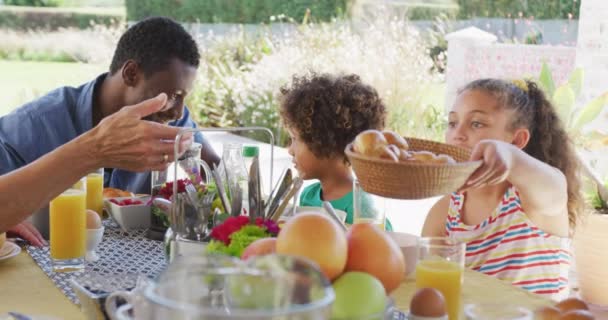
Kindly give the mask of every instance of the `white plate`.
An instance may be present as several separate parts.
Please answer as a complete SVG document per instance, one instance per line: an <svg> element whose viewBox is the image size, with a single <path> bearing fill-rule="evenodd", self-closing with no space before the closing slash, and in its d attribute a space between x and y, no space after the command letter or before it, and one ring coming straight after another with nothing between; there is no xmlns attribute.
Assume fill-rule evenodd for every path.
<svg viewBox="0 0 608 320"><path fill-rule="evenodd" d="M11 258L17 255L21 252L21 248L17 245L12 242L8 241L6 241L3 246L0 250L0 261Z"/></svg>

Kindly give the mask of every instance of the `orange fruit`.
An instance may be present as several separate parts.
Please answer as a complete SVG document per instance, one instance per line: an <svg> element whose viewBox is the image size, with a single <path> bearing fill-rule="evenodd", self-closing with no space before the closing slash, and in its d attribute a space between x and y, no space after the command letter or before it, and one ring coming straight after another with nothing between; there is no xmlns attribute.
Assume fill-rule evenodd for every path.
<svg viewBox="0 0 608 320"><path fill-rule="evenodd" d="M594 320L595 318L593 314L586 310L582 310L578 309L580 310L571 310L562 314L561 315L558 319L559 320Z"/></svg>
<svg viewBox="0 0 608 320"><path fill-rule="evenodd" d="M346 266L346 271L357 271L369 273L379 279L384 286L387 293L397 288L404 279L406 267L404 256L400 248L385 232L375 225L366 223L359 223L353 225L348 232L347 236L348 242L348 258Z"/></svg>
<svg viewBox="0 0 608 320"><path fill-rule="evenodd" d="M589 309L587 304L583 301L577 298L568 298L561 301L554 306L561 311L563 313L572 310L587 310Z"/></svg>
<svg viewBox="0 0 608 320"><path fill-rule="evenodd" d="M343 274L347 258L347 242L345 233L337 224L326 215L320 213L310 212L306 212L297 215L287 221L280 231L276 241L276 252L280 254L299 256L310 259L317 264L326 277L332 280Z"/></svg>
<svg viewBox="0 0 608 320"><path fill-rule="evenodd" d="M534 313L535 317L535 319L540 320L557 320L560 316L561 313L560 310L554 307L546 306L548 307L543 307L539 309Z"/></svg>

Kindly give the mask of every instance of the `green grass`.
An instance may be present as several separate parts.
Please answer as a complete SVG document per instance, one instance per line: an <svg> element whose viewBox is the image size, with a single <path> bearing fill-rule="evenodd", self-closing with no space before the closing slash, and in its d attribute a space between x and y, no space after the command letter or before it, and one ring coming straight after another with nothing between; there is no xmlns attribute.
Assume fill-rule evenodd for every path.
<svg viewBox="0 0 608 320"><path fill-rule="evenodd" d="M28 62L0 60L0 96L3 100L0 104L0 116L7 114L15 108L42 95L55 88L62 86L76 86L94 79L94 77L106 70L108 66L100 66L87 64L77 63L39 62Z"/></svg>

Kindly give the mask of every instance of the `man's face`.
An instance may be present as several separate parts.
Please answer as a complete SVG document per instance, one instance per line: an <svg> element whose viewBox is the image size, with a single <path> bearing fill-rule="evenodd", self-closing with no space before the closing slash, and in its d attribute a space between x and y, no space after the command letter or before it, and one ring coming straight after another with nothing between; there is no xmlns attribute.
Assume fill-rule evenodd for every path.
<svg viewBox="0 0 608 320"><path fill-rule="evenodd" d="M144 119L160 123L167 123L182 118L185 98L191 92L197 72L197 68L178 59L172 59L164 70L158 71L147 77L140 71L142 81L137 82L135 86L130 88L126 93L127 105L132 105L156 96L161 93L166 93L168 98L166 107L160 112L148 116Z"/></svg>

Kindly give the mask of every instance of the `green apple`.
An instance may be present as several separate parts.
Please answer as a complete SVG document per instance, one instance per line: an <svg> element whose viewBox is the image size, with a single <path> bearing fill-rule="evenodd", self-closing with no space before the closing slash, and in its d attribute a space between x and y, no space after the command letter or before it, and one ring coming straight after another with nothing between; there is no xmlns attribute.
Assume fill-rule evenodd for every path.
<svg viewBox="0 0 608 320"><path fill-rule="evenodd" d="M226 291L227 297L230 305L234 307L246 309L264 309L283 308L289 300L289 295L286 293L289 292L289 287L286 282L281 279L277 279L270 276L259 276L243 274L241 275L234 275L227 279L228 286Z"/></svg>
<svg viewBox="0 0 608 320"><path fill-rule="evenodd" d="M334 281L333 288L336 296L332 309L332 319L354 319L383 313L387 300L384 287L378 279L368 273L360 272L347 272Z"/></svg>

